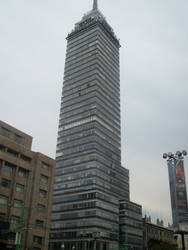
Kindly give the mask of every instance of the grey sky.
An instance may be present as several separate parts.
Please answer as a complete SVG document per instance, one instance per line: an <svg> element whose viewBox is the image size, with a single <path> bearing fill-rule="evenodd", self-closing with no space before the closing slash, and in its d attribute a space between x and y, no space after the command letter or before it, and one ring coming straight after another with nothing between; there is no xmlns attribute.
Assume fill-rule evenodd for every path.
<svg viewBox="0 0 188 250"><path fill-rule="evenodd" d="M131 199L143 205L143 211L167 220L171 220L170 198L169 194L168 175L165 161L161 157L164 152L188 149L188 114L187 110L188 76L188 26L188 0L98 0L100 9L110 23L121 42L120 56L121 72L121 107L122 129L122 164L130 170ZM0 81L1 85L0 98L0 119L34 136L33 149L54 157L58 122L66 45L65 37L72 29L75 23L81 19L82 15L92 8L92 0L34 0L30 1L20 0L0 0ZM185 159L185 168L188 175L188 159Z"/></svg>

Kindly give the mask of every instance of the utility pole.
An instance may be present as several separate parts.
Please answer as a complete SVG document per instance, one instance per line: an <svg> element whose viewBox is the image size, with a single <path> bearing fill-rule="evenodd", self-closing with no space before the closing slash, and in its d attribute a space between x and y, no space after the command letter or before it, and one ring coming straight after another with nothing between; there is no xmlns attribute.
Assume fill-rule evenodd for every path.
<svg viewBox="0 0 188 250"><path fill-rule="evenodd" d="M18 227L16 231L16 250L19 250L20 247L21 233L23 225L23 221L24 209L24 197L22 200L21 208L20 212L19 223Z"/></svg>

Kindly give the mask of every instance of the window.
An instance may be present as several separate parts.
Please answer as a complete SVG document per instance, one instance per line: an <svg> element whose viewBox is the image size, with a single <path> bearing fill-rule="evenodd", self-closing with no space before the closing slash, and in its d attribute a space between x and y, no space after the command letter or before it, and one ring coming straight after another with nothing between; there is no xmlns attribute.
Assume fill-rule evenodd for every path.
<svg viewBox="0 0 188 250"><path fill-rule="evenodd" d="M0 213L0 221L6 221L6 214L1 212ZM8 227L9 229L9 226Z"/></svg>
<svg viewBox="0 0 188 250"><path fill-rule="evenodd" d="M36 220L35 226L38 228L43 228L44 224L44 221L38 220Z"/></svg>
<svg viewBox="0 0 188 250"><path fill-rule="evenodd" d="M50 169L50 165L46 163L42 162L42 168L45 169L49 170Z"/></svg>
<svg viewBox="0 0 188 250"><path fill-rule="evenodd" d="M10 136L10 131L8 129L1 127L1 133L4 137L5 136L9 138Z"/></svg>
<svg viewBox="0 0 188 250"><path fill-rule="evenodd" d="M6 188L10 188L11 182L11 181L4 178L2 178L1 185L2 186Z"/></svg>
<svg viewBox="0 0 188 250"><path fill-rule="evenodd" d="M14 200L14 207L17 208L21 208L22 206L22 201L20 200Z"/></svg>
<svg viewBox="0 0 188 250"><path fill-rule="evenodd" d="M18 172L18 176L26 178L27 174L27 170L22 168L19 168Z"/></svg>
<svg viewBox="0 0 188 250"><path fill-rule="evenodd" d="M38 204L37 207L37 211L40 212L45 212L45 208L46 209L44 205L40 204Z"/></svg>
<svg viewBox="0 0 188 250"><path fill-rule="evenodd" d="M16 134L14 134L14 140L18 143L22 143L23 138L20 136Z"/></svg>
<svg viewBox="0 0 188 250"><path fill-rule="evenodd" d="M19 224L19 221L20 217L16 216L11 216L11 223L14 224Z"/></svg>
<svg viewBox="0 0 188 250"><path fill-rule="evenodd" d="M22 154L20 156L21 159L27 162L31 162L31 158Z"/></svg>
<svg viewBox="0 0 188 250"><path fill-rule="evenodd" d="M11 231L8 235L8 241L10 241L15 242L16 238L16 233L12 232Z"/></svg>
<svg viewBox="0 0 188 250"><path fill-rule="evenodd" d="M36 236L33 237L33 242L35 243L42 244L42 237Z"/></svg>
<svg viewBox="0 0 188 250"><path fill-rule="evenodd" d="M7 153L8 153L15 157L18 157L19 153L16 151L9 148L7 149Z"/></svg>
<svg viewBox="0 0 188 250"><path fill-rule="evenodd" d="M40 179L42 183L47 184L48 182L48 177L44 175L43 176L42 174Z"/></svg>
<svg viewBox="0 0 188 250"><path fill-rule="evenodd" d="M5 151L6 147L5 149L5 146L0 144L0 151Z"/></svg>
<svg viewBox="0 0 188 250"><path fill-rule="evenodd" d="M17 182L16 187L16 192L24 192L24 185L18 184Z"/></svg>
<svg viewBox="0 0 188 250"><path fill-rule="evenodd" d="M14 168L15 166L16 168L16 166L8 162L5 162L5 164L4 168L6 172L12 173Z"/></svg>
<svg viewBox="0 0 188 250"><path fill-rule="evenodd" d="M0 195L0 204L3 205L7 205L8 203L8 197Z"/></svg>
<svg viewBox="0 0 188 250"><path fill-rule="evenodd" d="M48 193L44 190L40 189L40 192L39 193L41 198L46 198L47 194Z"/></svg>

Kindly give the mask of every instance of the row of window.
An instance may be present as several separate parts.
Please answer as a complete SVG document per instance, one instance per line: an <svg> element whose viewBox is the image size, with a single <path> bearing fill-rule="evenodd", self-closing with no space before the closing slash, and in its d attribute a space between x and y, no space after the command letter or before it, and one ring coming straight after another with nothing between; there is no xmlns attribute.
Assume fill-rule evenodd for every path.
<svg viewBox="0 0 188 250"><path fill-rule="evenodd" d="M59 188L62 184L63 182L63 186L69 187L69 184L69 183L74 181L77 180L87 178L94 178L99 177L100 180L105 181L109 184L108 186L105 185L105 187L108 187L110 189L110 184L112 184L119 188L120 188L124 190L126 189L127 190L129 186L125 181L121 183L115 178L112 178L108 175L104 175L106 174L101 175L101 171L97 171L99 170L95 168L92 168L86 171L78 172L74 174L63 176L56 177L56 183L54 188ZM73 185L71 184L70 184L71 187ZM66 184L67 182L67 186Z"/></svg>
<svg viewBox="0 0 188 250"><path fill-rule="evenodd" d="M87 59L87 62L85 63L80 64L71 69L67 69L66 73L65 74L65 81L67 78L70 79L69 76L71 75L76 76L79 71L81 72L90 67L94 69L94 66L97 67L100 63L100 66L106 66L101 68L105 71L104 69L106 69L106 75L107 75L112 78L112 79L114 82L114 86L118 87L119 89L119 73L113 72L113 66L108 63L104 62L104 60L103 59L101 63L100 53L96 53L98 54L98 57L94 56L96 57L94 58L89 61ZM92 65L94 65L93 68Z"/></svg>
<svg viewBox="0 0 188 250"><path fill-rule="evenodd" d="M78 133L65 138L59 139L58 140L57 151L75 146L78 146L78 144L88 143L93 141L93 142L97 141L101 144L103 145L104 143L105 147L106 147L117 154L120 155L120 151L118 146L114 144L110 137L102 134L101 132L96 129L93 129L85 132L84 130L82 133Z"/></svg>
<svg viewBox="0 0 188 250"><path fill-rule="evenodd" d="M87 75L92 73L92 74L96 73L100 81L102 82L104 87L106 87L106 85L111 88L114 92L119 93L119 88L118 90L117 86L114 86L111 78L109 78L109 76L102 71L101 66L97 64L94 64L96 65L90 67L86 72L86 70L78 71L80 72L74 75L70 75L72 76L67 77L67 80L73 79L78 81L77 82L82 80L81 78L79 81L79 78L81 75L83 79L83 76L87 76ZM114 108L115 101L114 104L111 99L110 101L110 107ZM65 102L66 106L65 107L70 105L71 103L71 101L70 100ZM119 111L119 107L115 107L118 109ZM65 80L66 82L66 79ZM111 103L112 102L112 104Z"/></svg>
<svg viewBox="0 0 188 250"><path fill-rule="evenodd" d="M57 214L52 214L52 220L62 220L73 219L83 217L98 216L109 220L113 220L113 221L117 222L119 221L119 217L120 216L116 215L99 210L89 210L87 211L82 211L70 213L63 214L55 213Z"/></svg>
<svg viewBox="0 0 188 250"><path fill-rule="evenodd" d="M1 182L1 186L5 188L10 188L11 186L11 180L5 179L7 178L2 178ZM18 192L22 192L23 194L25 186L21 184L17 183L16 182L15 191ZM43 175L41 175L41 181L46 184L48 183L48 177L47 177Z"/></svg>
<svg viewBox="0 0 188 250"><path fill-rule="evenodd" d="M110 233L105 231L95 232L95 230L88 230L89 229L85 230L73 231L65 232L51 233L50 236L51 239L55 239L70 238L83 238L81 237L88 238L95 238L97 235L98 239L99 237L103 237L113 239L117 239L118 237L118 235L114 233ZM80 249L82 249L81 247Z"/></svg>
<svg viewBox="0 0 188 250"><path fill-rule="evenodd" d="M105 104L104 98L102 98L103 105L101 105L101 99L100 99L97 97L92 97L93 101L92 103L90 99L90 101L87 105L84 103L79 104L72 109L68 111L67 112L64 108L60 116L60 121L64 119L65 119L77 116L78 114L83 116L84 112L89 112L87 113L91 114L91 111L96 109L97 107L98 112L101 112L105 114L108 118L112 120L119 125L120 123L120 117L118 116L118 112L115 112L107 106ZM105 108L103 107L106 106ZM98 93L97 91L96 93Z"/></svg>
<svg viewBox="0 0 188 250"><path fill-rule="evenodd" d="M129 179L129 174L128 170L124 168L119 166L116 162L111 159L104 157L104 155L101 155L94 153L89 154L87 151L87 155L83 153L82 155L79 155L79 157L70 158L58 161L57 162L57 168L55 169L68 169L68 167L75 166L75 167L79 165L79 164L83 164L83 163L95 161L101 164L101 167L104 167L104 171L107 171L107 174L109 169L114 170L118 175L119 173L119 177L121 180L123 176L127 182ZM68 170L64 170L67 171L68 174Z"/></svg>
<svg viewBox="0 0 188 250"><path fill-rule="evenodd" d="M103 113L109 118L117 124L119 128L120 121L119 112L116 111L110 108L105 100L100 98L95 95L97 95L97 91L96 94L95 94L89 98L86 99L79 102L74 103L67 107L63 108L63 109L60 116L60 121L66 118L67 119L73 117L74 121L75 119L75 115L78 116L78 114L83 116L83 112L88 112L90 116L91 114L91 112L97 108L100 113L102 112Z"/></svg>
<svg viewBox="0 0 188 250"><path fill-rule="evenodd" d="M101 53L101 51L99 51L99 49L100 48L96 49L97 47L96 46L93 52L88 54L89 53L84 53L83 56L79 57L78 60L72 60L70 63L69 61L69 65L66 65L66 69L65 71L66 75L68 74L70 70L72 70L71 71L75 69L82 68L84 67L84 65L88 64L96 59L99 60L101 60L101 58L103 62L105 62L107 68L110 68L110 72L117 77L119 77L119 69L113 66L116 65L112 62L112 58L111 61L108 54L108 57L105 57L104 53Z"/></svg>
<svg viewBox="0 0 188 250"><path fill-rule="evenodd" d="M111 88L110 93L114 93L118 98L119 100L119 90L120 92L119 86L119 82L117 79L116 82L116 86L114 82L115 80L111 79L109 75L106 73L105 75L104 73L101 69L101 65L100 65L96 63L94 65L87 68L73 75L68 76L64 77L64 84L66 87L66 84L71 85L76 83L80 83L85 79L87 79L92 76L95 75L95 79L100 80L100 84L102 82L104 86L108 89Z"/></svg>
<svg viewBox="0 0 188 250"><path fill-rule="evenodd" d="M152 235L163 237L171 238L173 233L172 232L171 230L170 232L166 230L166 231L162 229L160 230L159 228L147 227L147 233L154 234Z"/></svg>
<svg viewBox="0 0 188 250"><path fill-rule="evenodd" d="M121 203L120 205L120 209L127 209L135 212L139 214L141 214L141 207L135 206L134 204L126 203Z"/></svg>
<svg viewBox="0 0 188 250"><path fill-rule="evenodd" d="M60 200L63 202L77 201L80 200L95 199L97 196L96 192L92 192L94 193L87 193L81 194L70 196L70 195L66 197L67 196L63 196L65 197Z"/></svg>
<svg viewBox="0 0 188 250"><path fill-rule="evenodd" d="M110 203L98 200L97 201L85 202L69 204L55 204L53 206L53 212L64 211L66 211L76 209L87 209L96 207L96 206L108 211L114 213L118 214L119 210L118 211L118 206L112 204L108 204ZM55 203L56 200L54 200L54 203Z"/></svg>
<svg viewBox="0 0 188 250"><path fill-rule="evenodd" d="M92 202L85 202L72 204L64 205L66 204L61 205L55 204L53 205L53 209L54 213L56 211L64 211L74 209L92 208L96 207L96 202L94 201L90 201ZM53 202L54 204L56 201L56 199L54 199Z"/></svg>
<svg viewBox="0 0 188 250"><path fill-rule="evenodd" d="M72 181L81 178L90 177L94 175L97 176L101 177L101 175L103 179L109 182L116 184L117 186L121 185L128 188L129 187L128 183L128 179L124 177L120 176L116 173L107 168L105 168L105 166L99 163L96 164L95 162L88 162L88 163L69 168L57 169L56 174L56 181L54 186L55 190L60 188L58 182ZM59 191L54 192L57 194L58 192ZM88 170L88 171L85 170L89 169Z"/></svg>
<svg viewBox="0 0 188 250"><path fill-rule="evenodd" d="M119 227L118 223L116 223L105 221L101 225L101 219L95 218L96 219L91 218L91 219L75 221L70 222L66 222L62 221L54 222L51 223L51 227L52 229L65 228L69 228L86 227L91 226L95 227L99 225L100 225L105 228L109 230L118 232L119 231Z"/></svg>
<svg viewBox="0 0 188 250"><path fill-rule="evenodd" d="M113 50L113 52L111 51L108 52L109 57L111 57L107 59L111 62L115 61L116 65L118 60L119 62L119 52L115 46L111 43L110 43L109 39L106 39L104 35L104 33L99 30L98 31L99 36L98 36L100 41L103 42L104 45L104 42L106 46L105 46L107 50L106 51L110 49L110 46ZM75 59L75 56L78 50L79 51L80 53L80 49L81 48L77 49L77 47L73 45L69 42L68 45L67 49L67 53L66 62L70 61L70 60L73 56ZM85 40L88 45L89 40L85 39L84 38L80 44L82 45ZM76 48L76 50L71 52L71 49L73 49ZM79 41L76 41L76 46L78 42ZM82 48L81 52L83 53L83 49ZM94 36L95 40L96 38L96 36ZM93 34L95 32L94 30ZM80 57L80 55L77 56ZM92 45L91 42L90 44ZM91 38L93 39L93 37ZM92 47L91 45L90 47ZM112 45L114 46L111 46ZM117 68L117 65L116 66Z"/></svg>
<svg viewBox="0 0 188 250"><path fill-rule="evenodd" d="M18 216L11 216L10 222L12 223L10 224L19 224L20 220L20 217ZM44 221L40 220L36 220L35 223L35 227L38 228L43 228L44 226Z"/></svg>
<svg viewBox="0 0 188 250"><path fill-rule="evenodd" d="M62 143L65 143L78 138L87 136L93 134L95 134L101 138L115 146L115 148L120 148L120 144L118 141L118 137L116 136L111 132L107 129L103 127L101 128L100 124L96 121L96 122L84 124L80 127L76 127L71 129L72 130L66 130L59 132L58 139L58 145Z"/></svg>
<svg viewBox="0 0 188 250"><path fill-rule="evenodd" d="M80 91L84 91L88 89L88 88L95 89L95 87L96 83L95 78L94 79L90 79L86 80L83 82L76 84L73 86L68 88L68 86L64 86L63 89L63 94L62 99L69 97L70 97L74 94Z"/></svg>
<svg viewBox="0 0 188 250"><path fill-rule="evenodd" d="M66 156L73 154L74 154L85 151L91 151L93 152L98 151L104 154L108 157L117 161L120 161L120 153L118 152L114 153L115 149L113 152L113 147L109 145L106 145L109 147L104 147L105 142L100 140L96 140L96 139L90 142L85 142L85 143L68 147L67 147L62 150L62 148L58 147L56 153L56 157L63 156L63 155Z"/></svg>
<svg viewBox="0 0 188 250"><path fill-rule="evenodd" d="M82 96L76 99L71 99L69 104L65 107L65 105L63 102L63 109L61 113L61 117L63 114L67 107L71 108L71 112L70 111L69 114L69 120L72 116L75 121L74 115L73 117L72 112L71 114L72 110L77 109L79 110L79 113L81 113L80 111L80 107L81 109L84 105L85 109L84 108L83 112L90 111L89 115L90 113L91 115L91 110L87 110L86 107L86 105L91 103L92 100L95 105L95 107L98 103L101 107L106 107L104 109L102 108L102 112L99 107L98 111L99 115L101 112L103 113L113 122L118 123L116 124L111 126L118 126L119 129L119 108L115 107L112 103L107 100L105 96L101 95L98 90L94 92L93 93L91 91L86 97ZM68 123L67 120L66 123Z"/></svg>
<svg viewBox="0 0 188 250"><path fill-rule="evenodd" d="M8 197L1 195L0 196L0 204L2 205L6 205L10 204L8 202ZM43 214L46 210L46 206L42 204L37 204L37 207L36 208L38 212L42 212ZM22 205L22 201L20 200L14 200L13 205L13 207L18 208L20 208ZM13 216L13 218L15 217L16 219L16 216Z"/></svg>
<svg viewBox="0 0 188 250"><path fill-rule="evenodd" d="M105 107L103 111L104 112L110 114L113 119L119 123L119 119L120 119L119 115L119 111L116 109L114 109L114 106L110 104L111 103L105 101L105 98L99 98L101 97L97 96L97 92L95 93L91 93L86 97L88 98L81 98L79 101L79 102L72 101L72 103L65 107L65 105L63 105L63 107L61 111L61 117L65 114L66 114L66 118L69 117L73 116L72 112L79 111L80 114L82 110L83 111L88 111L92 109L88 106L92 104L101 108Z"/></svg>
<svg viewBox="0 0 188 250"><path fill-rule="evenodd" d="M4 167L4 171L11 173L13 173L14 169L16 169L17 166L9 162L5 161ZM18 176L26 178L27 176L28 178L29 171L23 168L19 167L18 172Z"/></svg>
<svg viewBox="0 0 188 250"><path fill-rule="evenodd" d="M33 238L33 243L35 243L41 245L43 244L43 238L39 236L34 235ZM12 232L7 235L7 240L10 242L15 242L16 238L16 233ZM32 250L41 250L41 248L35 247L33 247ZM7 248L5 249L8 249L8 245ZM30 247L29 249L31 249Z"/></svg>
<svg viewBox="0 0 188 250"><path fill-rule="evenodd" d="M126 216L139 220L143 219L142 218L141 212L140 214L139 214L135 212L128 210L120 210L120 216L123 216L121 217Z"/></svg>
<svg viewBox="0 0 188 250"><path fill-rule="evenodd" d="M118 52L117 47L113 46L109 42L104 36L101 32L100 36L98 31L97 33L97 38L99 38L100 39L96 39L96 35L94 36L87 37L87 39L84 39L80 40L80 43L77 39L75 46L74 44L68 44L67 50L67 54L71 54L70 53L75 51L79 51L85 48L93 46L99 42L102 43L105 48L111 52L112 55L112 52L117 59L118 57Z"/></svg>
<svg viewBox="0 0 188 250"><path fill-rule="evenodd" d="M126 226L121 227L121 230L120 228L121 232L126 232L126 233L140 236L143 236L143 231L141 226L140 229L134 228L132 228L126 225Z"/></svg>
<svg viewBox="0 0 188 250"><path fill-rule="evenodd" d="M119 104L120 99L119 92L116 88L116 91L109 86L108 83L99 78L97 73L93 72L89 72L91 73L87 74L83 77L84 76L74 79L73 79L70 81L64 82L63 89L63 96L70 92L76 88L78 87L81 88L87 88L93 85L99 84L99 85L103 90L107 91L108 95L113 99L111 100L117 100Z"/></svg>
<svg viewBox="0 0 188 250"><path fill-rule="evenodd" d="M107 83L106 83L100 79L96 79L97 75L96 73L93 73L89 72L91 73L84 76L84 77L73 79L70 81L64 82L63 87L63 97L64 95L66 96L71 94L71 92L78 88L82 89L83 88L87 88L93 85L99 84L99 86L106 91L107 91L108 95L113 99L111 100L117 100L119 103L120 99L119 92L117 88L115 92Z"/></svg>
<svg viewBox="0 0 188 250"><path fill-rule="evenodd" d="M8 205L9 203L9 198L7 196L1 195L0 196L0 204L3 205ZM19 208L23 207L22 206L22 200L19 200L15 199L13 203L13 206ZM47 191L40 189L39 192L39 196L42 198L46 198L47 196ZM16 191L19 192L23 192L24 188L24 186L20 184L16 185ZM41 206L40 208L42 209Z"/></svg>
<svg viewBox="0 0 188 250"><path fill-rule="evenodd" d="M11 173L13 173L14 169L16 169L17 166L11 163L7 162L5 162L4 167L4 171ZM29 174L29 171L23 168L19 167L18 172L18 176L25 178L27 178ZM5 187L10 187L10 185L11 181L4 178L3 180L2 178L1 185ZM49 177L42 174L41 173L40 179L42 183L47 184L48 182ZM50 166L46 164L42 164L43 168L48 169L49 169Z"/></svg>
<svg viewBox="0 0 188 250"><path fill-rule="evenodd" d="M15 157L18 157L24 161L29 162L31 161L31 158L23 154L21 154L18 152L10 148L5 147L5 146L0 144L0 151L2 151L7 153Z"/></svg>
<svg viewBox="0 0 188 250"><path fill-rule="evenodd" d="M87 87L86 88L82 88L82 90L79 86L76 90L75 88L73 93L72 89L69 94L65 96L65 94L62 98L64 102L65 102L71 99L71 98L75 98L81 95L86 95L87 93L95 91L97 89L97 85L95 84L94 83L91 87L87 85Z"/></svg>
<svg viewBox="0 0 188 250"><path fill-rule="evenodd" d="M11 173L13 173L14 170L17 166L9 162L5 161L4 168L5 171ZM18 172L18 176L22 177L26 177L24 178L28 177L29 171L26 169L19 167ZM42 163L42 167L45 169L49 170L50 169L50 165L46 164L47 163Z"/></svg>
<svg viewBox="0 0 188 250"><path fill-rule="evenodd" d="M108 120L108 123L102 119L100 118L96 115L93 115L87 118L83 119L82 119L78 121L74 121L68 124L63 126L60 129L59 127L59 132L82 125L89 122L96 121L101 125L109 130L113 133L118 136L120 135L120 132L115 128L114 128L113 124L111 124Z"/></svg>
<svg viewBox="0 0 188 250"><path fill-rule="evenodd" d="M113 117L113 114L109 113L106 109L101 111L100 108L95 105L96 106L89 110L85 109L82 113L79 109L77 113L78 114L73 115L69 115L69 117L63 118L60 119L60 124L62 125L77 121L84 118L94 115L98 115L97 116L105 121L115 128L119 131L120 129L120 124L118 119L115 119L115 117Z"/></svg>
<svg viewBox="0 0 188 250"><path fill-rule="evenodd" d="M3 127L0 127L0 134L8 138L12 137L11 136L12 131L11 133L11 131ZM14 138L13 136L14 141L16 141L18 143L22 143L24 138L21 136L15 133L14 134Z"/></svg>
<svg viewBox="0 0 188 250"><path fill-rule="evenodd" d="M78 58L81 56L80 53L82 50L82 54L86 51L91 51L91 48L94 48L94 49L98 48L98 50L102 50L105 54L105 55L108 60L108 65L110 61L110 64L113 68L116 63L116 68L119 62L119 56L116 57L116 60L113 53L113 56L111 52L110 54L109 51L105 50L105 48L104 43L103 43L99 40L97 40L90 44L88 45L86 45L85 46L84 52L83 50L83 46L81 50L79 50L75 51L76 53L72 53L68 52L67 55L68 59L72 59L74 58L75 60L75 56L77 53L77 55L79 54L80 56ZM66 67L67 70L70 67ZM93 46L92 45L95 45L95 46L91 47ZM115 63L114 60L114 58L115 59ZM73 62L72 63L73 65ZM117 76L117 73L116 74Z"/></svg>

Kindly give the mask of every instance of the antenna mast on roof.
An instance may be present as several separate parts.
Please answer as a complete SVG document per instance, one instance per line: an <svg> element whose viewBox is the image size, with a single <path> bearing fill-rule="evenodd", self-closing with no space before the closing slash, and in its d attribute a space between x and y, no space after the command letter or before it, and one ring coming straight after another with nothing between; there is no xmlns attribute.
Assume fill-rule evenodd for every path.
<svg viewBox="0 0 188 250"><path fill-rule="evenodd" d="M99 1L95 0L93 2L93 10L99 9L98 8L98 2Z"/></svg>

